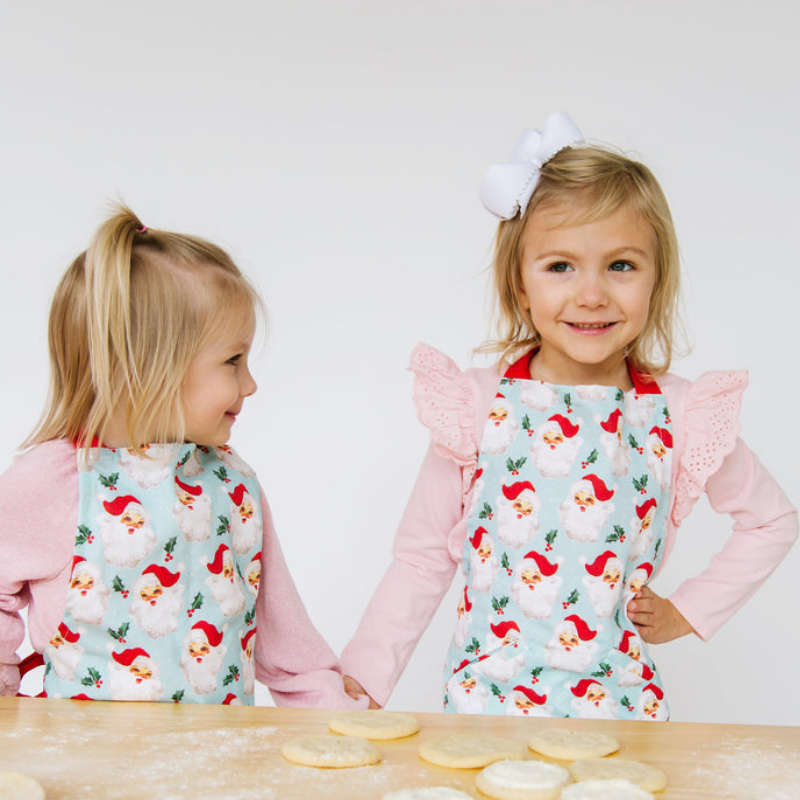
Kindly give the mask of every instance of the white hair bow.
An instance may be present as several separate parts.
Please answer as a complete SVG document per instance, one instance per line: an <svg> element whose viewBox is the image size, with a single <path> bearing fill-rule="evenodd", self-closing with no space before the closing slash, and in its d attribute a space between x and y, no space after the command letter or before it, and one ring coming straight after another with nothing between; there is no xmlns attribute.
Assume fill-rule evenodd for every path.
<svg viewBox="0 0 800 800"><path fill-rule="evenodd" d="M509 163L497 164L489 167L480 188L480 199L484 206L493 214L503 220L511 219L518 213L523 214L538 182L542 166L561 150L571 145L584 143L582 135L570 117L565 112L553 112L547 118L542 131L528 129L522 134L513 151Z"/></svg>

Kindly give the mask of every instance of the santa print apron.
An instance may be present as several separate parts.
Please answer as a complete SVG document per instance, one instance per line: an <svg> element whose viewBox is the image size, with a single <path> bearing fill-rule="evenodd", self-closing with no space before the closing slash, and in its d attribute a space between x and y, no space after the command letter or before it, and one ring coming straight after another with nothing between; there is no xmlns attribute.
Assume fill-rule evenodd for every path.
<svg viewBox="0 0 800 800"><path fill-rule="evenodd" d="M626 612L627 603L657 569L666 525L671 471L672 439L668 409L656 384L631 373L635 388L628 392L606 386L558 386L529 379L530 352L506 372L492 406L480 450L462 564L466 580L445 673L444 705L451 712L567 717L667 719L668 712L657 670Z"/></svg>
<svg viewBox="0 0 800 800"><path fill-rule="evenodd" d="M262 522L259 485L252 470L228 447L211 449L191 444L160 444L148 446L147 458L126 449L92 448L92 465L87 468L83 451L76 450L79 468L79 505L77 534L64 620L45 649L45 693L50 697L216 703L253 703L255 668L253 658L256 630L255 606L261 570Z"/></svg>

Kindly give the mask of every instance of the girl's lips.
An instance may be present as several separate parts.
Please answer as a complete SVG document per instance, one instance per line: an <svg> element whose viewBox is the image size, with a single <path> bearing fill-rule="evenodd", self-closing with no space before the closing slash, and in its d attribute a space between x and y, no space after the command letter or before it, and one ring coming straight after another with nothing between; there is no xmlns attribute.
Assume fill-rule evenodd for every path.
<svg viewBox="0 0 800 800"><path fill-rule="evenodd" d="M591 336L599 336L613 329L619 323L615 322L583 323L566 322L565 324L573 331L582 335Z"/></svg>

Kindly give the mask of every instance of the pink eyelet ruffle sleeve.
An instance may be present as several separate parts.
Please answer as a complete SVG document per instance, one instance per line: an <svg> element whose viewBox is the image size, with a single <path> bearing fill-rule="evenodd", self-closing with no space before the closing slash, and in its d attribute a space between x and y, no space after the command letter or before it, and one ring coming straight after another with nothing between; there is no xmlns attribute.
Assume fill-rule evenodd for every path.
<svg viewBox="0 0 800 800"><path fill-rule="evenodd" d="M748 382L744 372L712 372L691 383L669 375L662 385L677 432L673 471L673 502L664 551L664 563L670 555L678 527L686 518L701 494L705 494L712 508L719 513L729 514L733 520L732 532L722 548L700 574L683 582L669 599L702 639L707 640L744 605L774 570L791 548L798 536L797 511L779 485L742 440L738 438L741 395ZM701 535L701 531L687 529L682 535Z"/></svg>
<svg viewBox="0 0 800 800"><path fill-rule="evenodd" d="M680 525L704 491L708 479L717 472L726 456L734 449L740 428L739 421L742 394L748 383L747 372L712 372L706 374L690 385L686 394L683 433L684 446L680 456L675 485L676 497L671 514L675 525Z"/></svg>

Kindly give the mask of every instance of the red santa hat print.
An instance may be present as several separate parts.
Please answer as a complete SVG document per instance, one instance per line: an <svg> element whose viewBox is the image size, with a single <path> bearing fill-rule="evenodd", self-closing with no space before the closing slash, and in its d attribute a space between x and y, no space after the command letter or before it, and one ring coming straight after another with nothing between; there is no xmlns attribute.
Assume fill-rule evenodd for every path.
<svg viewBox="0 0 800 800"><path fill-rule="evenodd" d="M550 562L545 556L535 551L531 551L524 556L523 560L530 560L534 561L539 572L543 577L552 577L558 569L559 564Z"/></svg>
<svg viewBox="0 0 800 800"><path fill-rule="evenodd" d="M180 489L184 492L195 497L199 497L202 493L202 486L192 486L185 483L180 480L176 474L175 478L175 482Z"/></svg>
<svg viewBox="0 0 800 800"><path fill-rule="evenodd" d="M502 493L508 500L513 501L517 499L524 491L528 490L535 493L535 489L530 481L521 481L508 486L502 485Z"/></svg>
<svg viewBox="0 0 800 800"><path fill-rule="evenodd" d="M642 693L651 692L655 697L659 701L663 701L664 694L662 689L655 684L649 683L642 689Z"/></svg>
<svg viewBox="0 0 800 800"><path fill-rule="evenodd" d="M74 645L80 638L80 633L74 632L62 621L59 625L58 630L59 634L64 641Z"/></svg>
<svg viewBox="0 0 800 800"><path fill-rule="evenodd" d="M513 621L503 621L505 622L490 625L490 628L495 637L501 640L505 639L511 631L515 631L518 635L521 632L517 623Z"/></svg>
<svg viewBox="0 0 800 800"><path fill-rule="evenodd" d="M594 474L591 474L584 476L583 480L591 484L593 495L601 502L605 502L609 500L614 496L614 489L609 489L600 477Z"/></svg>
<svg viewBox="0 0 800 800"><path fill-rule="evenodd" d="M587 692L591 686L596 685L602 688L602 684L598 681L593 679L582 679L573 687L571 687L571 691L574 696L578 698L584 698Z"/></svg>
<svg viewBox="0 0 800 800"><path fill-rule="evenodd" d="M213 625L206 621L200 621L193 625L191 630L196 631L203 634L208 643L213 647L218 647L222 641L223 634Z"/></svg>
<svg viewBox="0 0 800 800"><path fill-rule="evenodd" d="M144 658L149 659L151 658L148 652L141 648L132 648L123 651L120 653L112 652L113 659L119 664L126 667L130 667L137 658Z"/></svg>
<svg viewBox="0 0 800 800"><path fill-rule="evenodd" d="M148 575L159 582L163 587L170 588L176 584L180 578L180 572L174 573L167 569L157 564L152 564L143 570L142 576Z"/></svg>
<svg viewBox="0 0 800 800"><path fill-rule="evenodd" d="M598 632L597 630L591 630L585 621L577 615L571 615L565 618L564 622L569 622L573 624L576 630L578 637L583 641L589 641L595 638Z"/></svg>
<svg viewBox="0 0 800 800"><path fill-rule="evenodd" d="M470 542L473 548L477 550L480 547L483 537L487 532L485 528L481 526L475 530L474 535L470 538Z"/></svg>
<svg viewBox="0 0 800 800"><path fill-rule="evenodd" d="M643 520L651 509L654 509L657 505L655 498L648 498L644 503L636 507L636 513L639 519Z"/></svg>
<svg viewBox="0 0 800 800"><path fill-rule="evenodd" d="M472 608L472 602L469 598L468 593L468 589L465 585L463 592L464 598L464 608L466 612L470 612Z"/></svg>
<svg viewBox="0 0 800 800"><path fill-rule="evenodd" d="M229 551L229 548L224 544L220 544L216 551L213 561L207 564L207 569L213 574L218 575L222 572L224 565L224 559L225 553Z"/></svg>
<svg viewBox="0 0 800 800"><path fill-rule="evenodd" d="M600 423L601 427L608 433L616 433L619 426L619 421L622 416L622 412L621 409L617 408L609 415L608 419Z"/></svg>
<svg viewBox="0 0 800 800"><path fill-rule="evenodd" d="M673 448L673 438L671 432L667 429L654 426L648 434L657 436L658 438L666 448Z"/></svg>
<svg viewBox="0 0 800 800"><path fill-rule="evenodd" d="M110 501L104 501L103 506L107 513L113 516L120 516L127 508L131 504L141 505L140 501L135 497L131 495L125 495L117 497Z"/></svg>
<svg viewBox="0 0 800 800"><path fill-rule="evenodd" d="M602 576L610 559L618 557L613 551L607 550L596 558L591 564L585 564L585 570L594 577L598 577Z"/></svg>
<svg viewBox="0 0 800 800"><path fill-rule="evenodd" d="M255 637L257 629L253 628L245 634L241 639L241 646L243 651L247 650L248 643Z"/></svg>
<svg viewBox="0 0 800 800"><path fill-rule="evenodd" d="M547 694L541 695L537 694L532 688L523 685L519 685L514 687L513 691L521 694L534 705L543 705L547 699Z"/></svg>
<svg viewBox="0 0 800 800"><path fill-rule="evenodd" d="M229 496L234 505L238 507L242 505L244 496L247 492L246 487L242 484L238 484L233 491L228 493Z"/></svg>
<svg viewBox="0 0 800 800"><path fill-rule="evenodd" d="M633 572L635 573L640 571L646 574L646 580L649 580L651 576L653 570L653 566L649 563L645 562L636 567L636 568Z"/></svg>
<svg viewBox="0 0 800 800"><path fill-rule="evenodd" d="M557 414L550 417L548 421L557 425L560 429L563 435L567 438L573 438L579 431L579 426L574 424L567 418L559 414Z"/></svg>

